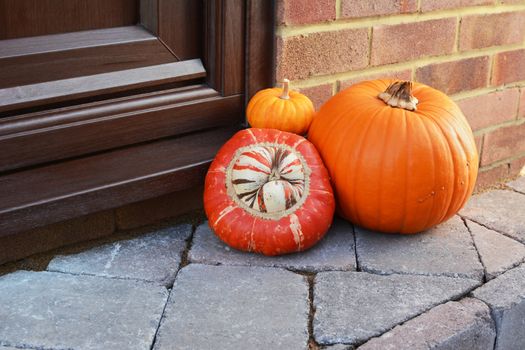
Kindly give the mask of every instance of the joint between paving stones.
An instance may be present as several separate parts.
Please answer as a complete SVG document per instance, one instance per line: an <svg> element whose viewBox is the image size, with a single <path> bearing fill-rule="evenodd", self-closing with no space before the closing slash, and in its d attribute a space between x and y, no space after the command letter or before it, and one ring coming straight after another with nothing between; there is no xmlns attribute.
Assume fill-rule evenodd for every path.
<svg viewBox="0 0 525 350"><path fill-rule="evenodd" d="M170 292L167 298L162 311L161 316L158 323L156 327L155 333L150 347L150 350L154 350L155 345L157 338L158 333L161 325L165 317L166 308L167 308L169 301L171 297L171 290L170 288Z"/></svg>
<svg viewBox="0 0 525 350"><path fill-rule="evenodd" d="M305 277L308 284L308 300L309 304L308 325L308 336L309 334L308 343L308 350L316 350L320 349L319 345L316 341L314 335L313 325L315 314L314 295L314 290L316 273L313 274L307 275Z"/></svg>
<svg viewBox="0 0 525 350"><path fill-rule="evenodd" d="M354 242L354 251L356 266L356 271L358 272L362 272L359 260L359 258L357 246L357 236L355 228L355 227L352 223L352 230Z"/></svg>
<svg viewBox="0 0 525 350"><path fill-rule="evenodd" d="M492 345L492 349L496 349L496 348L497 341L499 333L498 335L497 319L495 315L495 311L491 308L489 304L482 300L472 295L472 291L466 296L475 299L481 302L487 306L490 312L490 316L493 322L495 335L493 344Z"/></svg>
<svg viewBox="0 0 525 350"><path fill-rule="evenodd" d="M186 242L186 246L184 250L181 255L181 260L179 265L179 269L177 272L184 267L190 264L190 262L188 258L189 252L191 250L193 242L193 238L196 230L197 229L197 225L193 224L192 227L191 233L187 239Z"/></svg>
<svg viewBox="0 0 525 350"><path fill-rule="evenodd" d="M154 285L158 285L159 284L154 281L136 278L127 277L109 276L103 276L91 273L84 272L80 273L75 273L58 270L50 269L48 269L43 271L62 274L66 275L75 276L79 277L86 276L94 278L108 279L110 280L133 281L142 282L148 284ZM56 350L58 349L54 349L52 350Z"/></svg>
<svg viewBox="0 0 525 350"><path fill-rule="evenodd" d="M483 268L483 277L482 282L483 284L487 282L487 269L483 261L482 261L480 253L478 247L475 242L473 234L470 228L467 223L466 218L460 216L460 217L462 221L470 235L472 242L477 254L478 259Z"/></svg>
<svg viewBox="0 0 525 350"><path fill-rule="evenodd" d="M503 231L498 230L487 225L474 219L469 218L469 217L458 214L459 217L464 220L464 219L469 220L487 229L498 233L508 238L512 239L512 240L521 244L525 244L522 242L521 242L514 237ZM519 192L516 193L519 193L523 195L523 194Z"/></svg>

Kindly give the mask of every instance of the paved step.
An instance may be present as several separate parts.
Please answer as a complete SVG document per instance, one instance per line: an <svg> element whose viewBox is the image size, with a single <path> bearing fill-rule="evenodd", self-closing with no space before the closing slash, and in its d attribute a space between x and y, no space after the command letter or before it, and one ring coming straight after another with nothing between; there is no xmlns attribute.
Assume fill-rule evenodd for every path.
<svg viewBox="0 0 525 350"><path fill-rule="evenodd" d="M373 338L357 349L362 350L396 350L400 349L423 350L467 349L472 350L492 350L496 335L494 323L490 315L490 311L486 304L476 299L466 298L458 302L452 301L435 307L419 316L412 319L377 338Z"/></svg>
<svg viewBox="0 0 525 350"><path fill-rule="evenodd" d="M234 349L270 349L305 350L308 342L308 286L304 276L280 269L272 268L225 266L212 266L192 264L180 270L176 279L154 347L155 350L174 349L219 349L223 350Z"/></svg>
<svg viewBox="0 0 525 350"><path fill-rule="evenodd" d="M482 280L484 272L470 234L462 219L456 216L448 221L424 233L413 235L387 234L368 231L362 228L356 227L356 243L359 268L365 271L381 274L389 274L393 273L427 275L440 275L454 277L461 277Z"/></svg>
<svg viewBox="0 0 525 350"><path fill-rule="evenodd" d="M525 260L525 245L522 244L495 231L486 228L469 220L466 221L471 232L481 260L485 268L487 279L491 279L511 268L516 266Z"/></svg>
<svg viewBox="0 0 525 350"><path fill-rule="evenodd" d="M190 237L192 229L191 225L184 224L162 229L139 237L106 244L80 253L69 255L59 255L52 259L47 268L48 271L64 272L74 274L83 274L114 278L135 279L155 282L167 286L172 285L179 267L182 253L186 247L186 240Z"/></svg>
<svg viewBox="0 0 525 350"><path fill-rule="evenodd" d="M465 217L488 228L492 229L509 236L525 244L525 195L513 191L505 190L496 190L487 192L472 197L466 205L464 209L460 211L460 215Z"/></svg>
<svg viewBox="0 0 525 350"><path fill-rule="evenodd" d="M525 194L525 176L517 179L506 184L508 186L514 190L522 193Z"/></svg>
<svg viewBox="0 0 525 350"><path fill-rule="evenodd" d="M491 309L493 317L495 321L497 331L496 350L511 349L525 349L525 263L518 267L508 271L485 284L472 292L472 295L488 304Z"/></svg>
<svg viewBox="0 0 525 350"><path fill-rule="evenodd" d="M280 267L290 269L314 272L332 270L356 270L356 264L354 242L354 235L352 225L342 219L336 218L330 229L322 240L315 246L305 252L275 257L271 257L238 251L229 247L218 238L211 230L206 222L198 227L194 235L193 244L188 256L190 262L210 264L257 266Z"/></svg>
<svg viewBox="0 0 525 350"><path fill-rule="evenodd" d="M45 349L149 349L157 329L168 294L164 287L139 281L110 279L90 276L78 276L60 273L20 271L0 277L0 299L2 303L0 310L0 344L22 348Z"/></svg>
<svg viewBox="0 0 525 350"><path fill-rule="evenodd" d="M441 303L460 297L478 285L479 281L470 279L435 276L397 275L382 276L361 272L322 272L315 277L314 302L316 311L313 325L315 338L319 344L358 344L383 333L395 326Z"/></svg>

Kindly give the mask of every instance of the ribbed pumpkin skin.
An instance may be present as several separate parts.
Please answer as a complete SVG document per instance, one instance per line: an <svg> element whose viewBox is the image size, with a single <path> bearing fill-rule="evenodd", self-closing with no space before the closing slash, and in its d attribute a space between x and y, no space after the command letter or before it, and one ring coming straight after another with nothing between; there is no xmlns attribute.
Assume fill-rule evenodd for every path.
<svg viewBox="0 0 525 350"><path fill-rule="evenodd" d="M210 167L206 176L204 190L204 206L209 225L218 237L233 248L244 251L255 252L273 256L306 250L316 244L324 235L331 225L335 208L335 201L328 174L315 147L302 136L273 129L264 129L250 128L238 132L220 149ZM269 144L283 146L299 155L304 161L307 180L302 196L302 202L294 205L286 211L279 212L274 215L264 215L249 208L236 199L229 189L235 186L235 173L237 166L245 168L246 179L255 172L260 172L264 165L258 161L260 146ZM238 164L236 160L240 159L244 153L255 159L248 165L245 161ZM241 152L240 158L238 153L247 147L253 151Z"/></svg>
<svg viewBox="0 0 525 350"><path fill-rule="evenodd" d="M255 128L270 128L302 135L306 133L313 119L315 111L313 104L309 98L304 95L294 91L289 91L289 99L280 99L283 89L281 88L270 88L259 91L255 94L250 101L247 107L246 113L249 124Z"/></svg>
<svg viewBox="0 0 525 350"><path fill-rule="evenodd" d="M389 80L377 80L359 83L339 93L322 106L310 128L309 139L318 149L330 174L340 214L352 222L368 229L391 233L417 233L434 226L448 219L461 209L472 193L478 172L478 156L471 128L457 105L444 94L423 84L414 83L412 93L419 101L416 112L387 106L377 95L385 90L393 81Z"/></svg>

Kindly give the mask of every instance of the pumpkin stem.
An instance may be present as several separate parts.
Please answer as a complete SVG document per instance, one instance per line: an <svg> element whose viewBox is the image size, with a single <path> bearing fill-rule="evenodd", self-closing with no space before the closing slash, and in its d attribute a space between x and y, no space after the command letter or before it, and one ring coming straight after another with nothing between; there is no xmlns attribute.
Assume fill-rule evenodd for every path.
<svg viewBox="0 0 525 350"><path fill-rule="evenodd" d="M291 82L287 79L283 79L283 91L280 97L282 99L288 100L290 98L289 93L289 82Z"/></svg>
<svg viewBox="0 0 525 350"><path fill-rule="evenodd" d="M377 96L387 104L393 107L403 108L407 110L413 111L417 109L416 106L418 102L418 99L411 95L412 86L412 82L408 81L398 81L390 84L386 90Z"/></svg>

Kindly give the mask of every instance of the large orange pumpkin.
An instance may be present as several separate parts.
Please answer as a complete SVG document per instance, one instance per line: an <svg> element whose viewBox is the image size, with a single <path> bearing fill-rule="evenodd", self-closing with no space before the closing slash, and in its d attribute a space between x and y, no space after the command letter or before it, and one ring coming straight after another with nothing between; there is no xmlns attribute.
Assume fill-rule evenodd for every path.
<svg viewBox="0 0 525 350"><path fill-rule="evenodd" d="M273 129L261 129L253 128L239 131L220 149L210 167L205 180L204 199L204 206L210 226L220 239L236 249L262 253L266 255L276 255L306 250L319 241L330 227L335 209L335 202L327 172L315 147L302 136Z"/></svg>
<svg viewBox="0 0 525 350"><path fill-rule="evenodd" d="M337 94L322 106L310 128L309 139L318 149L330 173L340 214L354 223L369 229L385 232L414 233L422 231L448 219L460 210L472 193L478 172L478 156L471 128L457 105L443 93L423 84L385 80L377 80L359 83Z"/></svg>

